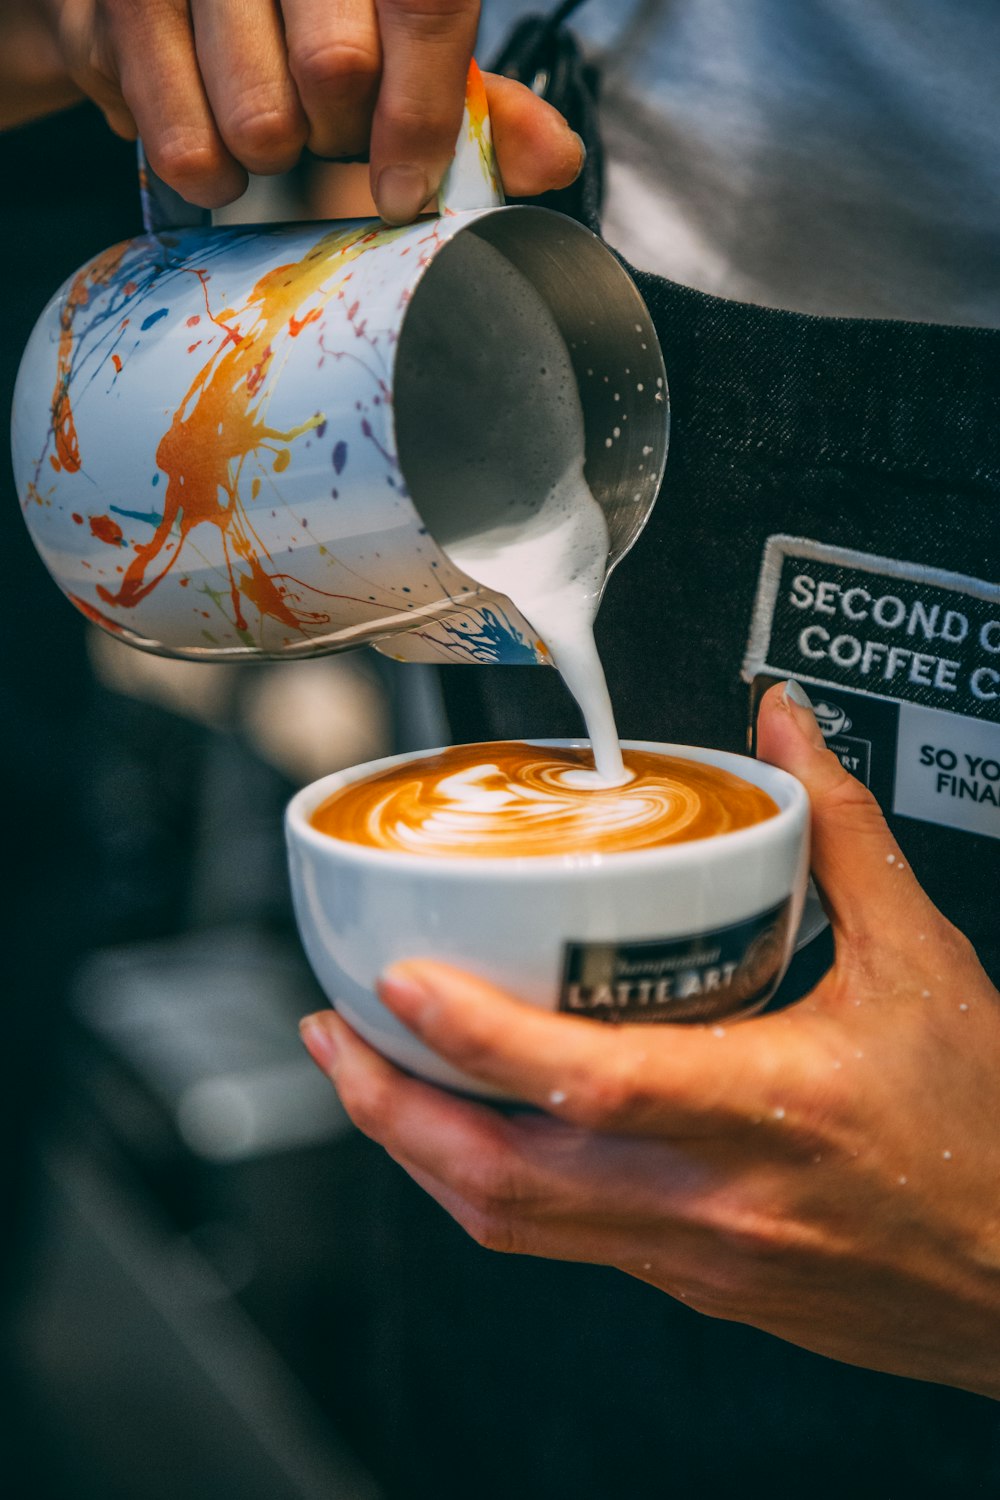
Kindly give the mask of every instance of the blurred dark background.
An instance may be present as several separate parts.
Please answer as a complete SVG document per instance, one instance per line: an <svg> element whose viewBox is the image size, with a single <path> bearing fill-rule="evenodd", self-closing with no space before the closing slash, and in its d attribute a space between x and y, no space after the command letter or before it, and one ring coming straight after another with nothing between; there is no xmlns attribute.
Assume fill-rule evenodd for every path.
<svg viewBox="0 0 1000 1500"><path fill-rule="evenodd" d="M382 1415L372 1400L386 1357L372 1303L380 1278L377 1152L355 1132L297 1041L296 1019L323 1004L299 950L289 903L280 825L292 789L319 774L370 756L432 743L441 730L431 679L366 653L274 668L193 666L147 658L96 632L63 600L38 561L20 517L4 441L0 563L5 635L0 673L3 785L5 1032L0 1057L0 1321L0 1487L9 1500L169 1500L236 1495L242 1500L379 1500ZM0 250L5 310L0 347L2 406L9 409L19 356L39 311L67 276L96 251L140 230L133 147L116 140L90 105L0 136L0 172L6 207ZM312 216L302 177L239 209L245 218Z"/></svg>

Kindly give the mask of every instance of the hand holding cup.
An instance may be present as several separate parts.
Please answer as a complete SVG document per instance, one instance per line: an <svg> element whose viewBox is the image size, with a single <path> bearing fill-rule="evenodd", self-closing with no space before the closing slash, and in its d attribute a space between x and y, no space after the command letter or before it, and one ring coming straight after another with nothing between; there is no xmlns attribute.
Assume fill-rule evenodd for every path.
<svg viewBox="0 0 1000 1500"><path fill-rule="evenodd" d="M994 1184L1000 1173L995 1101L1000 1062L1000 999L966 939L935 909L913 876L871 796L826 748L810 711L777 687L763 701L759 753L803 781L812 800L813 866L835 930L836 964L811 995L789 1010L734 1025L610 1028L533 1009L482 981L429 961L402 964L384 977L379 995L398 1021L449 1063L535 1110L511 1114L455 1097L398 1071L331 1012L307 1018L303 1034L314 1058L334 1081L349 1113L481 1244L491 1249L616 1266L712 1316L741 1321L838 1360L966 1389L999 1399L1000 1265Z"/></svg>

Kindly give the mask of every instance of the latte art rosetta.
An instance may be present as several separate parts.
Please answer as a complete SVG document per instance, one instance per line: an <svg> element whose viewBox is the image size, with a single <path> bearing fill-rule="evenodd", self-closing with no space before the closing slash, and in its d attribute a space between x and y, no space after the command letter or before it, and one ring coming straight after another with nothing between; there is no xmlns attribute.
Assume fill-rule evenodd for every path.
<svg viewBox="0 0 1000 1500"><path fill-rule="evenodd" d="M573 782L593 766L589 751L533 746L515 741L459 747L396 767L341 789L317 809L311 821L317 830L342 840L390 851L449 858L473 857L504 858L632 851L719 835L763 821L778 812L774 801L759 788L719 768L684 759L631 750L623 752L632 779L624 786L594 790Z"/></svg>

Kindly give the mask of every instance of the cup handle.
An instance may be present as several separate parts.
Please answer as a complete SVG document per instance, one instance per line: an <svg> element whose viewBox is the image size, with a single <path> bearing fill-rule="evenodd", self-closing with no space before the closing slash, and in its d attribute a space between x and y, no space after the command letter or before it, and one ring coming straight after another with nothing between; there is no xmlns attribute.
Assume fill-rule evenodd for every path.
<svg viewBox="0 0 1000 1500"><path fill-rule="evenodd" d="M438 214L443 215L504 205L504 199L494 152L485 85L478 65L472 59L468 71L464 111L454 157L441 183L437 200ZM147 235L189 228L206 228L212 225L212 212L189 203L153 172L140 140L137 144L138 173L144 227Z"/></svg>

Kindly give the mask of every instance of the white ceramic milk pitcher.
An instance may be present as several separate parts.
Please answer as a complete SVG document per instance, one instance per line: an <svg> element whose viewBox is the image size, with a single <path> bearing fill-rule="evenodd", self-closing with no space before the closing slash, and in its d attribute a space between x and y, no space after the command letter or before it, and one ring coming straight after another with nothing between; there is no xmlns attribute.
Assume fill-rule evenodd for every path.
<svg viewBox="0 0 1000 1500"><path fill-rule="evenodd" d="M504 429L518 389L546 373L531 370L531 322L499 294L490 267L524 278L547 306L566 345L583 420L587 480L608 521L611 568L638 536L657 494L667 451L667 398L662 358L651 320L633 284L606 246L580 224L547 210L503 205L495 171L483 83L473 64L460 143L435 217L397 228L376 221L235 228L164 228L147 200L147 233L95 256L62 287L41 316L22 359L13 406L13 456L20 503L36 546L59 587L90 619L129 643L162 654L205 660L309 656L372 641L401 659L471 662L543 662L545 651L513 605L457 569L440 545L460 511L464 530L495 525L493 489L468 482L481 439L494 455L519 437ZM425 378L431 346L462 306L464 323L447 331L469 369L454 410L442 413Z"/></svg>

